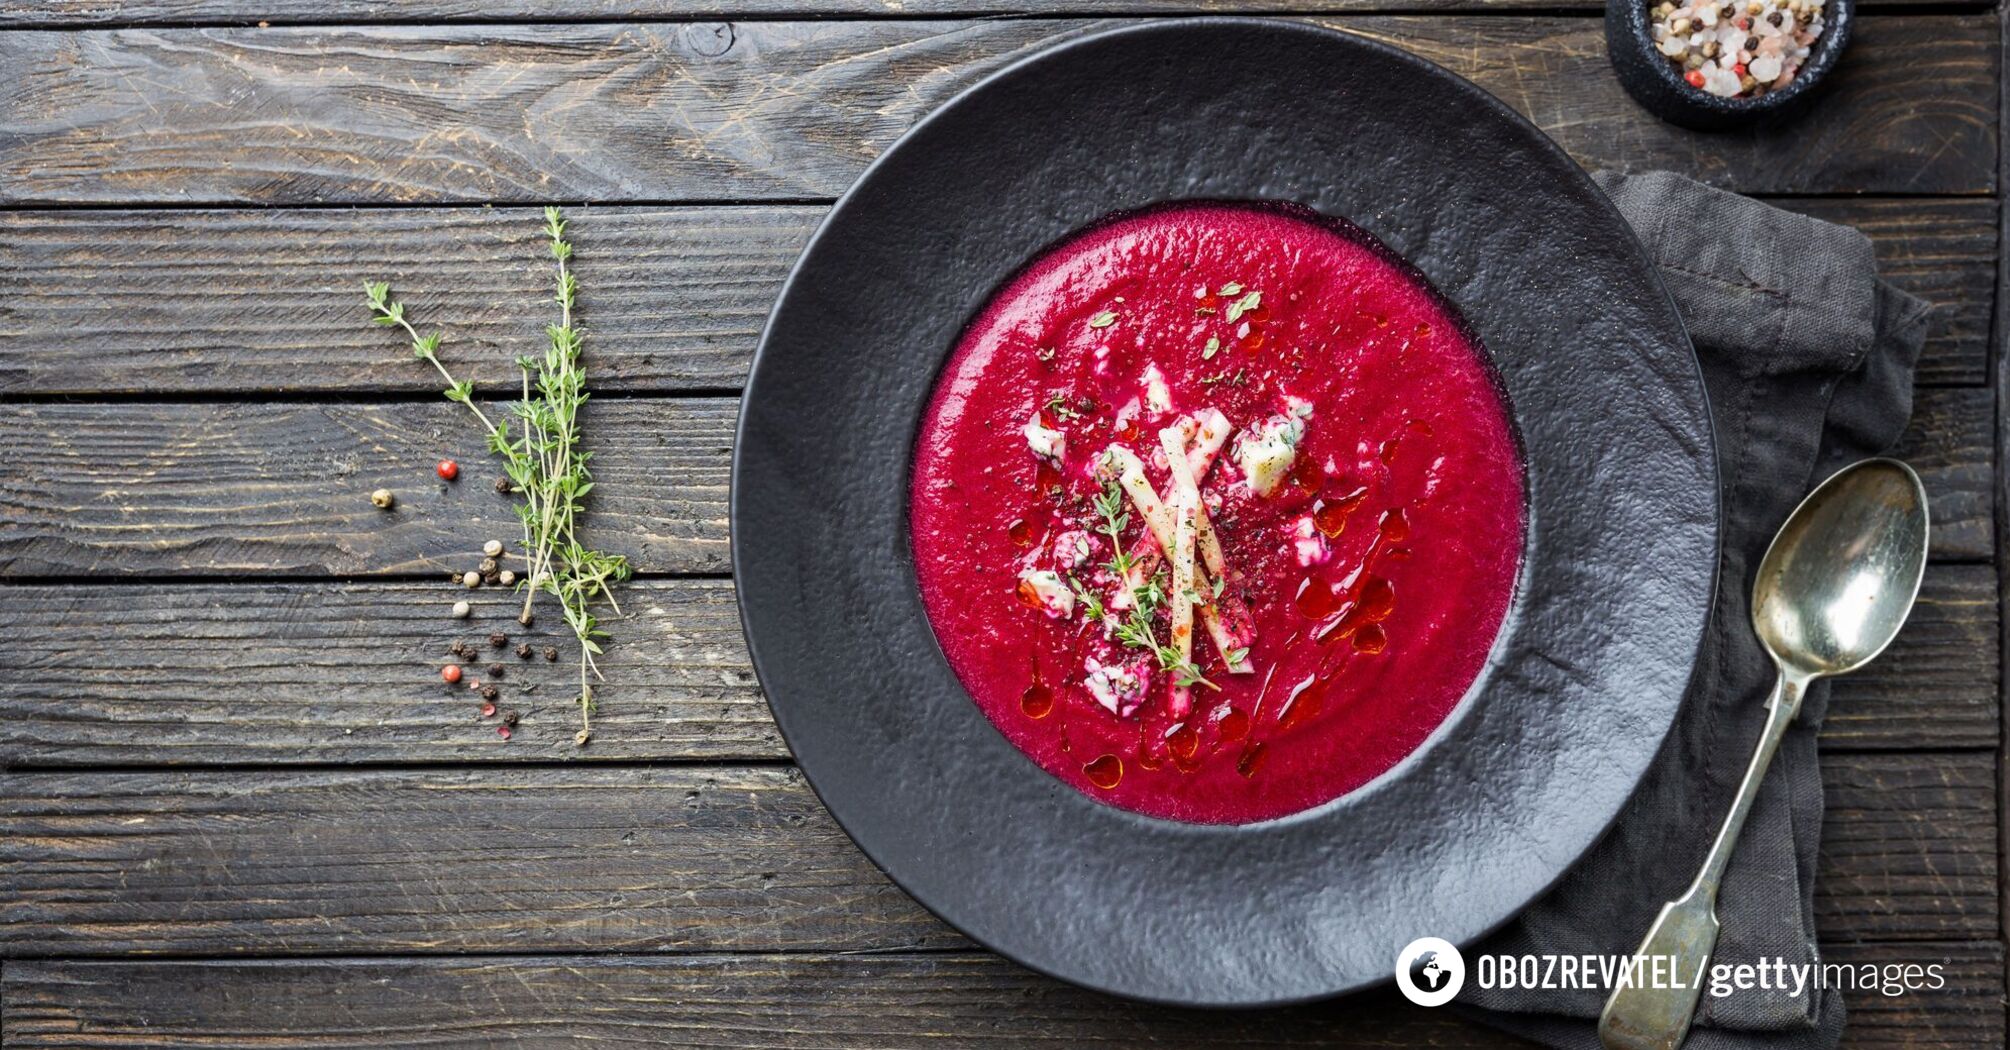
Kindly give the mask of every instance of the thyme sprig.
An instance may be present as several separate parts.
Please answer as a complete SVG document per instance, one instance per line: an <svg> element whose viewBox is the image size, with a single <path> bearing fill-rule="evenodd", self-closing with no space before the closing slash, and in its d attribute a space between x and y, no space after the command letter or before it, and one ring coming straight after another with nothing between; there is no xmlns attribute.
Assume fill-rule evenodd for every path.
<svg viewBox="0 0 2010 1050"><path fill-rule="evenodd" d="M1192 659L1182 659L1176 648L1159 643L1154 631L1154 618L1165 600L1163 574L1155 574L1132 592L1132 608L1121 622L1111 617L1100 600L1071 577L1070 583L1079 600L1089 603L1087 617L1092 622L1109 620L1113 637L1124 646L1150 651L1160 670L1174 675L1175 684L1183 688L1201 685L1218 690L1218 686L1206 679ZM1109 480L1095 498L1094 506L1100 520L1095 529L1109 538L1114 555L1104 567L1123 587L1133 565L1133 560L1124 545L1122 534L1129 521L1124 494L1118 483Z"/></svg>
<svg viewBox="0 0 2010 1050"><path fill-rule="evenodd" d="M579 411L589 399L581 356L583 334L574 325L578 284L569 267L573 247L565 237L566 223L558 208L545 208L545 232L556 268L554 300L560 309L558 323L547 326L547 344L542 357L519 356L522 399L510 405L513 419L492 420L473 399L473 383L456 379L438 357L442 334L421 334L407 319L404 304L392 298L387 282L364 282L375 324L400 328L410 337L414 356L431 364L447 382L446 399L465 405L482 425L492 452L502 458L510 490L523 498L515 509L523 528L523 547L529 567L521 584L526 599L519 621L530 624L532 603L539 592L553 596L580 646L579 695L581 726L574 740L583 746L590 738L594 680L604 680L595 661L607 636L592 608L603 599L616 616L622 615L610 587L631 575L626 558L594 550L579 542L575 529L594 484L588 466L592 453L580 447Z"/></svg>

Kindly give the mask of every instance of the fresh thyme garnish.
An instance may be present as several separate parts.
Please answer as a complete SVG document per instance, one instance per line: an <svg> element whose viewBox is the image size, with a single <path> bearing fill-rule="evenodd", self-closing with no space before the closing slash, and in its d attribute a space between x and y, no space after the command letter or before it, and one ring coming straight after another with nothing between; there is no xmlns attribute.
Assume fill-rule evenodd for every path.
<svg viewBox="0 0 2010 1050"><path fill-rule="evenodd" d="M1095 508L1102 521L1097 530L1109 538L1114 554L1107 567L1111 574L1120 580L1126 578L1132 566L1131 559L1123 544L1122 532L1128 523L1129 515L1125 508L1124 493L1115 481L1106 482L1101 492L1095 499Z"/></svg>
<svg viewBox="0 0 2010 1050"><path fill-rule="evenodd" d="M1159 577L1155 576L1149 584L1134 591L1134 604L1127 619L1114 627L1114 638L1125 646L1151 652L1160 670L1172 674L1176 685L1183 688L1201 685L1218 691L1219 687L1204 677L1195 663L1181 657L1177 649L1159 642L1154 632L1154 617L1164 601L1165 595Z"/></svg>
<svg viewBox="0 0 2010 1050"><path fill-rule="evenodd" d="M1210 337L1207 341L1203 349L1202 354L1203 360L1210 360L1220 351L1220 341L1218 337Z"/></svg>
<svg viewBox="0 0 2010 1050"><path fill-rule="evenodd" d="M1116 321L1118 315L1113 311L1105 310L1091 317L1087 323L1090 328L1097 329L1108 327Z"/></svg>
<svg viewBox="0 0 2010 1050"><path fill-rule="evenodd" d="M557 208L545 208L545 231L556 267L557 324L547 326L547 346L542 358L518 357L523 399L510 405L521 432L512 437L509 418L495 423L473 399L473 383L457 380L436 356L443 337L438 333L422 335L407 321L403 304L391 297L388 282L364 282L375 324L402 328L411 338L414 355L434 366L447 381L446 397L469 408L488 435L490 450L503 458L511 491L523 496L516 510L524 531L525 603L520 622L531 623L531 603L540 591L555 597L581 648L579 705L582 725L574 740L582 746L591 738L592 680L603 680L594 658L604 652L599 640L606 638L591 605L602 598L620 616L610 585L631 575L626 558L585 548L576 537L576 522L594 485L587 464L592 454L579 448L578 412L588 399L581 359L582 334L573 324L578 285L568 266L573 250L565 235L566 222Z"/></svg>
<svg viewBox="0 0 2010 1050"><path fill-rule="evenodd" d="M1238 282L1231 282L1222 286L1219 290L1218 295L1223 296L1234 296L1240 294L1244 287Z"/></svg>

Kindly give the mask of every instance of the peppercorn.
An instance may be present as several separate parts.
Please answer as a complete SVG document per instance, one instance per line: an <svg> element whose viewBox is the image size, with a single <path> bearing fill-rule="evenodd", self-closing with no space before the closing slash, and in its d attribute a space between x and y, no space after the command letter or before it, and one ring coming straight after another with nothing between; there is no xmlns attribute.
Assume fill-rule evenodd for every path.
<svg viewBox="0 0 2010 1050"><path fill-rule="evenodd" d="M500 738L507 740L512 736L512 728L506 725L497 726L497 733Z"/></svg>
<svg viewBox="0 0 2010 1050"><path fill-rule="evenodd" d="M462 575L461 580L464 586L470 589L478 588L482 582L482 578L479 573L472 571L468 571Z"/></svg>
<svg viewBox="0 0 2010 1050"><path fill-rule="evenodd" d="M456 640L450 648L451 653L458 657L465 657L468 653L469 649L467 645L464 641Z"/></svg>
<svg viewBox="0 0 2010 1050"><path fill-rule="evenodd" d="M547 647L544 651L545 659L549 662L556 662L559 657L558 650L554 647Z"/></svg>
<svg viewBox="0 0 2010 1050"><path fill-rule="evenodd" d="M1767 14L1766 19L1769 23L1777 27L1781 25L1783 20L1783 15L1780 11L1776 10Z"/></svg>
<svg viewBox="0 0 2010 1050"><path fill-rule="evenodd" d="M440 674L443 681L448 684L454 684L460 682L462 675L462 668L456 664L449 664L442 667Z"/></svg>
<svg viewBox="0 0 2010 1050"><path fill-rule="evenodd" d="M452 615L457 618L468 618L471 613L471 606L467 601L464 600L455 602L452 608Z"/></svg>
<svg viewBox="0 0 2010 1050"><path fill-rule="evenodd" d="M516 647L515 651L517 656L521 659L529 659L532 655L533 651L531 646L527 643L519 643Z"/></svg>
<svg viewBox="0 0 2010 1050"><path fill-rule="evenodd" d="M501 541L492 539L486 542L483 547L483 552L486 557L493 558L499 557L503 553L504 547Z"/></svg>
<svg viewBox="0 0 2010 1050"><path fill-rule="evenodd" d="M502 632L495 632L489 635L488 641L491 647L498 648L502 648L508 644L508 637Z"/></svg>
<svg viewBox="0 0 2010 1050"><path fill-rule="evenodd" d="M504 569L500 572L498 578L498 582L504 586L512 586L517 578L513 571Z"/></svg>
<svg viewBox="0 0 2010 1050"><path fill-rule="evenodd" d="M488 575L497 572L499 567L497 562L493 557L484 559L479 564L478 571L484 575Z"/></svg>
<svg viewBox="0 0 2010 1050"><path fill-rule="evenodd" d="M481 716L485 718L494 716L496 712L496 706L492 703L486 702L481 705L480 712Z"/></svg>
<svg viewBox="0 0 2010 1050"><path fill-rule="evenodd" d="M481 690L480 694L485 701L495 701L499 696L499 689L493 685L485 685Z"/></svg>
<svg viewBox="0 0 2010 1050"><path fill-rule="evenodd" d="M488 671L490 678L500 680L506 676L506 666L500 663L496 663L489 666Z"/></svg>
<svg viewBox="0 0 2010 1050"><path fill-rule="evenodd" d="M506 477L501 477L496 480L494 487L496 492L500 494L509 494L513 487L511 481Z"/></svg>
<svg viewBox="0 0 2010 1050"><path fill-rule="evenodd" d="M393 493L389 489L380 488L373 491L370 495L370 502L377 508L387 510L394 506L395 500Z"/></svg>
<svg viewBox="0 0 2010 1050"><path fill-rule="evenodd" d="M508 725L513 727L519 723L520 717L517 711L513 710L508 710L503 715L503 721Z"/></svg>
<svg viewBox="0 0 2010 1050"><path fill-rule="evenodd" d="M450 482L456 480L458 473L458 465L452 459L442 459L436 466L436 472L440 478Z"/></svg>

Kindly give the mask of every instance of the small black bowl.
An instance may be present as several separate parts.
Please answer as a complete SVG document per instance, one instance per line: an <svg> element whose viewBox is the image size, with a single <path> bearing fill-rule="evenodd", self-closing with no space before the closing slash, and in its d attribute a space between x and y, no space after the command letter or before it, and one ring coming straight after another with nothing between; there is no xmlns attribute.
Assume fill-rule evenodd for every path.
<svg viewBox="0 0 2010 1050"><path fill-rule="evenodd" d="M1693 87L1681 78L1673 64L1656 49L1649 29L1652 0L1607 0L1605 26L1609 55L1621 83L1638 102L1668 122L1698 130L1723 130L1787 116L1800 111L1812 100L1847 45L1854 18L1855 0L1826 0L1824 12L1825 26L1795 80L1784 89L1754 98L1720 98Z"/></svg>

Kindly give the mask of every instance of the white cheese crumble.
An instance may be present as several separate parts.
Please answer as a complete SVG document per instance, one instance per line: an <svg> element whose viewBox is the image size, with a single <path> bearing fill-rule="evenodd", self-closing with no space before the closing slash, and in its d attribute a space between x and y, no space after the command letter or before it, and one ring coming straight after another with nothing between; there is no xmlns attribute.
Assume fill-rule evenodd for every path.
<svg viewBox="0 0 2010 1050"><path fill-rule="evenodd" d="M1308 567L1323 563L1331 557L1330 546L1310 515L1305 515L1297 519L1292 530L1294 555L1299 566Z"/></svg>
<svg viewBox="0 0 2010 1050"><path fill-rule="evenodd" d="M1037 411L1026 423L1023 431L1029 450L1035 457L1044 460L1059 469L1065 455L1066 434L1062 431L1044 426Z"/></svg>
<svg viewBox="0 0 2010 1050"><path fill-rule="evenodd" d="M1067 619L1073 615L1076 597L1056 572L1049 570L1037 570L1027 569L1020 574L1018 586L1019 595L1052 619Z"/></svg>
<svg viewBox="0 0 2010 1050"><path fill-rule="evenodd" d="M1112 713L1122 717L1129 717L1143 704L1148 688L1149 675L1136 666L1114 662L1106 663L1100 661L1092 654L1085 658L1085 686L1095 700Z"/></svg>
<svg viewBox="0 0 2010 1050"><path fill-rule="evenodd" d="M1064 569L1079 570L1089 562L1093 554L1093 540L1087 533L1080 530L1071 530L1058 536L1054 545L1054 555L1056 563Z"/></svg>
<svg viewBox="0 0 2010 1050"><path fill-rule="evenodd" d="M1236 459L1249 487L1258 495L1267 497L1273 494L1291 469L1304 431L1304 421L1296 415L1274 415L1245 432L1237 443Z"/></svg>
<svg viewBox="0 0 2010 1050"><path fill-rule="evenodd" d="M1148 364L1142 375L1146 409L1154 416L1166 414L1171 411L1171 399L1168 385L1163 374L1156 365Z"/></svg>

